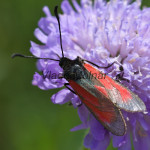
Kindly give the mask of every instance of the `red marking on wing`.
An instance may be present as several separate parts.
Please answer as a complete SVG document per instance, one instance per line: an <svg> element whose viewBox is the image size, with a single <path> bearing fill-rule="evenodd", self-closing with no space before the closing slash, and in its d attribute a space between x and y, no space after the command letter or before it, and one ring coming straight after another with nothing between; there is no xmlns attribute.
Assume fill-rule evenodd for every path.
<svg viewBox="0 0 150 150"><path fill-rule="evenodd" d="M111 90L114 88L116 88L119 92L123 101L123 102L127 102L132 99L132 95L131 95L130 91L129 91L124 87L122 86L112 79L110 77L106 76L104 80L104 78L102 79L98 79L98 78L96 79L100 81L100 82L106 89ZM99 74L100 72L100 71L93 67L89 64L86 64L85 62L84 67L92 74ZM99 90L102 92L102 91L100 88ZM105 91L104 94L105 95L106 95Z"/></svg>
<svg viewBox="0 0 150 150"><path fill-rule="evenodd" d="M97 89L107 97L108 97L108 95L106 89L104 87L98 86L95 85L96 90Z"/></svg>
<svg viewBox="0 0 150 150"><path fill-rule="evenodd" d="M101 121L105 122L110 123L114 120L115 116L113 115L116 115L111 112L107 112L107 109L106 111L102 111L98 108L93 105L87 101L84 101L84 103L92 112L92 114L93 112L95 116Z"/></svg>
<svg viewBox="0 0 150 150"><path fill-rule="evenodd" d="M92 74L99 74L100 72L100 71L93 67L89 64L86 64L85 62L84 67ZM105 79L96 79L99 80L101 84L103 84L106 89L113 89L113 87L110 83L105 81L105 80L107 76L106 75Z"/></svg>
<svg viewBox="0 0 150 150"><path fill-rule="evenodd" d="M132 99L132 95L131 95L130 91L127 90L127 89L116 82L109 77L107 75L107 78L114 87L119 91L123 101L126 102L127 102Z"/></svg>
<svg viewBox="0 0 150 150"><path fill-rule="evenodd" d="M99 100L91 94L89 94L91 93L87 91L82 87L74 81L72 79L71 81L70 79L69 84L76 92L80 97L83 97L83 99L88 101L94 105L95 106L99 106L100 104L99 105Z"/></svg>
<svg viewBox="0 0 150 150"><path fill-rule="evenodd" d="M112 103L105 100L104 101L102 104L99 100L99 99L94 96L89 92L85 90L85 89L75 82L71 80L69 82L70 85L74 90L80 98L82 101L87 107L96 117L99 120L103 122L111 123L112 121L116 119L116 116L114 108Z"/></svg>

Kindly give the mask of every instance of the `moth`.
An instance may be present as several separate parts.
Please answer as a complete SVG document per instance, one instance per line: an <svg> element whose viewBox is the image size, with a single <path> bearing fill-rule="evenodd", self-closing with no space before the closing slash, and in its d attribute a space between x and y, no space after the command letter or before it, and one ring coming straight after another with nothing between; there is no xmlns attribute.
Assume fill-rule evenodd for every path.
<svg viewBox="0 0 150 150"><path fill-rule="evenodd" d="M62 53L62 57L59 56L60 59L58 60L50 58L43 58L32 56L27 56L20 54L15 54L12 56L13 58L17 56L26 58L43 59L51 60L59 62L59 66L63 69L63 77L69 82L64 84L68 89L79 97L81 101L88 109L99 122L109 131L113 134L119 136L123 136L126 132L127 128L125 120L122 114L121 110L124 110L130 112L143 112L147 109L143 101L135 94L127 88L118 82L106 75L105 74L104 78L99 78L93 74L104 74L98 69L103 68L107 68L114 64L112 64L106 67L101 67L87 60L81 59L83 58L77 57L76 59L72 60L64 56L63 48L62 43L62 38L61 33L60 22L57 10L59 6L56 6L54 10L55 15L58 22L60 37L60 44ZM120 74L119 77L123 79L123 78ZM68 87L71 85L72 89Z"/></svg>

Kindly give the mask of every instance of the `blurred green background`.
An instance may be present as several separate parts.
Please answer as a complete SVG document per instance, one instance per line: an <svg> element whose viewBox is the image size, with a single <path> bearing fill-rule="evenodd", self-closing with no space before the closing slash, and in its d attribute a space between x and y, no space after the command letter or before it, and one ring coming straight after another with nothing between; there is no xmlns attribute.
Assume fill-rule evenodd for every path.
<svg viewBox="0 0 150 150"><path fill-rule="evenodd" d="M33 75L36 70L35 61L33 60L26 60L17 58L13 60L10 57L12 53L17 52L25 54L30 55L29 51L30 45L30 40L38 42L37 41L33 34L34 30L37 26L37 23L42 16L45 16L42 10L43 6L47 5L53 13L54 5L61 5L61 0L54 1L50 0L42 0L44 1L36 0L3 0L0 4L0 86L0 112L0 122L0 149L3 150L70 150L78 150L82 149L83 138L85 134L85 130L81 130L76 132L70 132L69 130L80 123L80 121L76 110L66 104L61 106L53 104L50 99L51 95L57 91L53 91L55 90L43 91L31 85ZM149 1L143 0L144 5L150 5ZM108 149L113 149L111 145Z"/></svg>

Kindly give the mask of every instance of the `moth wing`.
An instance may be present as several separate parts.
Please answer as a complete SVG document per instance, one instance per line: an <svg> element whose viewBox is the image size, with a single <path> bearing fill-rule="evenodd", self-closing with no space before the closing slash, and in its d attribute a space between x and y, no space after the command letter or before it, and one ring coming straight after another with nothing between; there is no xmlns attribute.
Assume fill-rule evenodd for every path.
<svg viewBox="0 0 150 150"><path fill-rule="evenodd" d="M128 89L119 83L108 76L107 75L102 78L99 79L98 77L93 77L91 80L93 84L98 91L103 94L112 101L115 105L121 109L123 109L127 111L136 112L144 112L146 109L146 107L143 101L136 95ZM88 72L88 73L92 75L92 74L99 75L97 74L102 74L101 72L92 66L88 64L84 64L84 66Z"/></svg>
<svg viewBox="0 0 150 150"><path fill-rule="evenodd" d="M85 79L81 79L77 81L79 82L71 81L73 80L69 81L70 86L71 86L80 98L81 100L89 110L102 125L111 132L116 135L121 136L125 134L126 130L126 124L124 120L121 112L109 99L98 92L97 89L88 82L89 81Z"/></svg>

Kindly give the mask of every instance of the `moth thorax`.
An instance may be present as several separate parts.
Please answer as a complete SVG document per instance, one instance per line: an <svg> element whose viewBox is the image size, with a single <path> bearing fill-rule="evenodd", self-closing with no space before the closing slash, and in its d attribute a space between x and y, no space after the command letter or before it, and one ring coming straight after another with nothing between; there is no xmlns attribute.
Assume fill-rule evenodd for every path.
<svg viewBox="0 0 150 150"><path fill-rule="evenodd" d="M68 68L66 67L64 71L64 77L68 80L77 80L83 78L84 78L84 72L82 68L83 67L77 64L74 64L69 67Z"/></svg>

